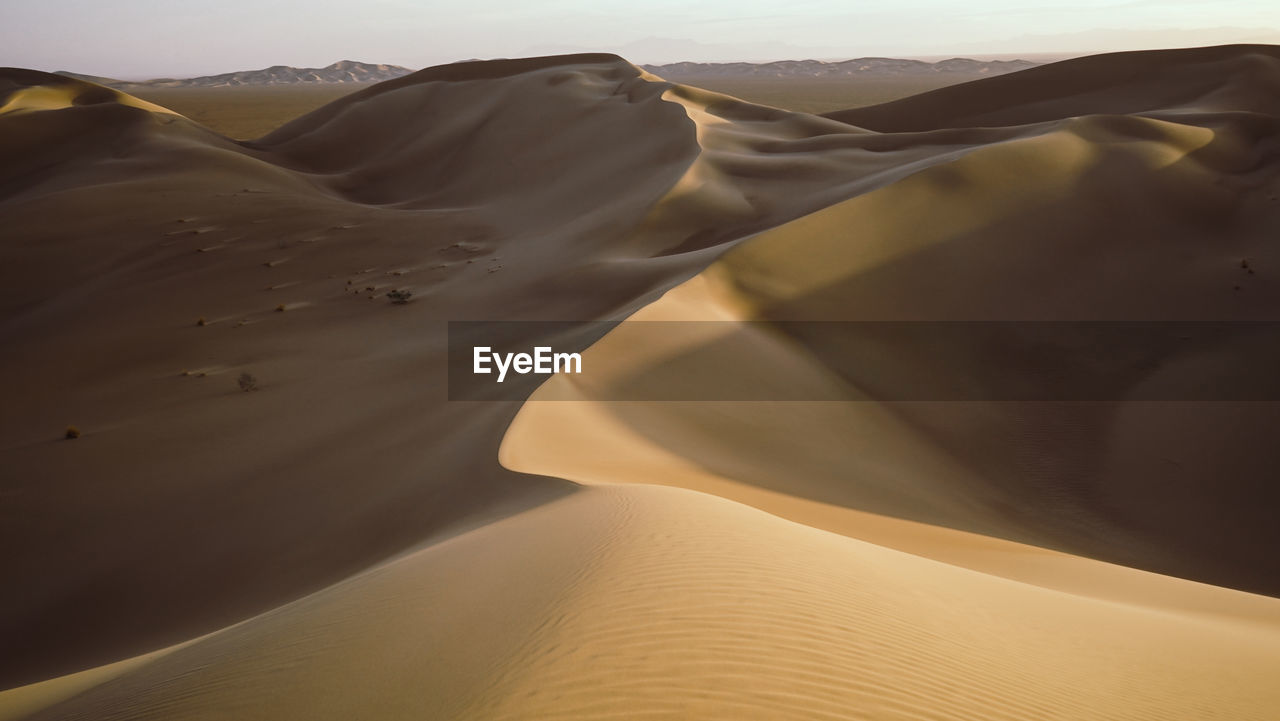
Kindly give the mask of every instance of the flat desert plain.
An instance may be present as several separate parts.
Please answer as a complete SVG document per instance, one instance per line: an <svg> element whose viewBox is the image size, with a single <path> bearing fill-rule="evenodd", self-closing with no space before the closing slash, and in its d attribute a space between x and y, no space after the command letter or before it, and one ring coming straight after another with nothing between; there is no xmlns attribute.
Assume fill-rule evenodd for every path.
<svg viewBox="0 0 1280 721"><path fill-rule="evenodd" d="M148 88L132 93L137 97L175 112L228 138L249 139L260 137L296 118L348 94L364 89L368 84L339 84L313 85L299 84L295 85L256 86Z"/></svg>
<svg viewBox="0 0 1280 721"><path fill-rule="evenodd" d="M819 116L665 81L611 54L449 64L362 88L251 140L234 140L163 104L75 79L22 69L0 69L0 374L7 381L0 431L0 719L1111 719L1272 721L1280 716L1279 404L1254 360L1275 347L1240 329L1280 319L1280 48L1234 46L1088 56ZM580 350L593 375L556 375L516 399L449 400L448 323L454 321L569 321L554 342ZM873 323L1203 323L1223 330L1114 357L1087 342L1015 345L1019 352L983 355L962 344L927 353L889 337L848 335ZM1035 371L1046 364L1107 374L1106 393L1070 397ZM1160 393L1208 369L1237 384L1217 395ZM1018 399L926 391L985 386L1019 378Z"/></svg>
<svg viewBox="0 0 1280 721"><path fill-rule="evenodd" d="M823 113L884 103L947 86L978 79L975 75L951 74L930 76L808 78L804 77L768 77L697 75L681 77L680 83L725 94L750 102L805 113Z"/></svg>

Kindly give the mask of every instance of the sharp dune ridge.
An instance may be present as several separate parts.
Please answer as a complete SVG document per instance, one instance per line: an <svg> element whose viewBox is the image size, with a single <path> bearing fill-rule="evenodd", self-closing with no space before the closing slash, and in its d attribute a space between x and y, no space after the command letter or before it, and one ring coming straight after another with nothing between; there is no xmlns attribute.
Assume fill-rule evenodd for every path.
<svg viewBox="0 0 1280 721"><path fill-rule="evenodd" d="M1079 58L824 117L784 111L664 80L615 56L600 54L449 64L368 86L253 141L233 141L172 112L87 80L16 69L0 71L0 373L13 382L0 423L0 576L6 591L0 629L0 718L929 718L1270 719L1280 707L1280 569L1275 558L1275 403L989 403L891 403L903 363L925 363L943 378L1018 371L1018 356L992 368L967 356L920 358L899 346L872 357L848 352L857 337L742 333L650 337L642 320L941 320L1279 320L1280 48L1232 46ZM450 403L445 392L447 320L582 320L555 343L605 371L592 385L557 375L522 402ZM740 386L762 378L812 385L847 403L628 403L609 400L616 387ZM1245 338L1175 351L1128 377L1134 389L1254 351ZM413 302L394 306L385 293L411 289ZM619 322L601 338L592 321Z"/></svg>

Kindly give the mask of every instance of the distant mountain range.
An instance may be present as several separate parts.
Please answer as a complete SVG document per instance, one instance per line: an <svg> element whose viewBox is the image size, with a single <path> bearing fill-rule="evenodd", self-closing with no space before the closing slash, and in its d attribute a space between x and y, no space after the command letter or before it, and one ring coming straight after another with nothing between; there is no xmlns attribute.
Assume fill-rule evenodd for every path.
<svg viewBox="0 0 1280 721"><path fill-rule="evenodd" d="M987 61L957 58L935 62L905 59L869 57L842 61L799 60L762 63L702 63L684 62L661 65L643 65L644 69L662 77L675 80L691 77L824 78L925 76L950 74L973 76L998 75L1034 67L1039 64L1025 60ZM182 79L163 78L144 81L127 81L63 71L59 74L124 90L188 87L207 88L225 87L361 83L375 83L396 78L412 73L412 69L396 65L374 64L343 60L323 68L301 68L282 66Z"/></svg>
<svg viewBox="0 0 1280 721"><path fill-rule="evenodd" d="M177 87L219 87L362 83L380 82L410 74L413 70L402 66L383 64L374 64L343 60L322 68L299 68L288 66L273 66L262 70L242 71L183 79L162 78L145 81L124 81L63 71L59 74L97 83L120 89L164 88Z"/></svg>
<svg viewBox="0 0 1280 721"><path fill-rule="evenodd" d="M923 76L952 74L969 75L998 75L1035 67L1038 63L1022 60L994 61L981 61L965 58L955 58L937 62L877 57L867 57L841 61L800 60L762 63L699 63L685 62L662 65L644 65L645 69L664 78L675 79L683 77L731 76L736 77L811 78Z"/></svg>

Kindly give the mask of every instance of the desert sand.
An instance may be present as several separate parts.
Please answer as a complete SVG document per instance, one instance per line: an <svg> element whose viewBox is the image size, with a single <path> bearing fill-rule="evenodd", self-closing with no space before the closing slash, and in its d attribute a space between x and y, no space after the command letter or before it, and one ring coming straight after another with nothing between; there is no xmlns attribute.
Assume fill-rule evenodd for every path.
<svg viewBox="0 0 1280 721"><path fill-rule="evenodd" d="M1275 401L1144 401L1142 393L1205 365L1233 370L1258 350L1248 337L1162 349L1156 363L1133 366L1107 401L896 401L918 376L969 384L1022 373L1035 356L920 355L891 344L871 356L847 352L860 336L794 333L785 321L1280 321L1280 159L1280 48L1234 46L1075 59L821 118L667 82L609 54L464 63L428 69L345 96L254 141L235 142L167 109L88 82L28 70L0 69L0 372L11 381L0 423L0 648L0 719L347 718L410 719L697 718L752 719L1274 719L1280 712L1280 580ZM593 376L554 376L525 401L449 401L445 382L448 320L581 320L559 343L580 348ZM831 401L627 401L619 390L695 387L759 393L762 378ZM646 321L719 320L659 335ZM412 303L388 303L391 289L412 289ZM620 322L601 338L587 321Z"/></svg>

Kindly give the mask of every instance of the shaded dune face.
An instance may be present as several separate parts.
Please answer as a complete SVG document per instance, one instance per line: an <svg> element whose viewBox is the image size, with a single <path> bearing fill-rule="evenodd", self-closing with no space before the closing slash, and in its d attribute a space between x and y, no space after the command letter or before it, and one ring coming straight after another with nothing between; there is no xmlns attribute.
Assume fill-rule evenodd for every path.
<svg viewBox="0 0 1280 721"><path fill-rule="evenodd" d="M377 87L375 94L341 100L317 118L306 117L285 126L254 145L319 177L325 184L351 201L409 209L462 207L503 203L511 212L540 224L523 229L531 234L556 228L583 216L605 215L618 210L611 204L597 210L590 201L655 197L671 182L653 169L678 168L698 152L685 128L689 122L679 107L661 101L662 86L642 79L638 71L620 61L580 67L557 65L520 74L519 82L459 78L451 81L417 82L399 87ZM635 133L640 126L652 132Z"/></svg>
<svg viewBox="0 0 1280 721"><path fill-rule="evenodd" d="M608 54L465 63L423 70L347 96L252 142L234 142L167 110L83 81L24 70L0 70L0 373L14 382L0 418L0 585L5 586L0 641L0 718L354 718L597 718L607 716L774 718L1264 718L1277 707L1268 671L1280 667L1278 601L1146 571L1276 595L1274 404L1142 404L1125 396L1201 362L1229 364L1251 349L1245 341L1167 351L1104 404L893 403L919 367L946 383L1015 374L1036 356L926 355L892 344L874 358L851 351L878 338L785 332L788 320L1278 320L1277 269L1280 50L1250 46L1102 56L1024 71L827 118L786 112L667 82ZM449 403L446 394L446 321L463 319L583 321L553 340L609 372L602 388L553 379L526 402ZM617 389L692 383L733 390L769 377L858 403L610 403ZM709 338L652 337L624 318L777 322L773 330ZM385 293L412 289L412 303L392 305ZM620 321L604 338L585 321Z"/></svg>
<svg viewBox="0 0 1280 721"><path fill-rule="evenodd" d="M1268 511L1280 498L1272 478L1280 458L1265 438L1278 421L1276 402L1141 401L1143 394L1212 367L1242 388L1268 388L1267 372L1241 359L1273 352L1243 331L1218 340L1152 348L1108 385L1071 390L1030 379L1027 370L1091 352L1088 340L1036 339L985 350L976 345L930 346L855 326L789 325L796 321L1274 321L1280 318L1280 287L1258 268L1280 266L1272 234L1280 224L1280 118L1267 90L1280 78L1280 59L1274 49L1245 48L1144 55L1113 73L1102 72L1117 59L1084 59L952 88L868 110L885 127L912 127L938 108L960 108L993 122L1030 121L1009 136L883 187L766 231L725 255L699 277L635 318L776 321L776 339L757 326L665 346L641 325L616 329L583 359L609 381L592 389L558 377L523 410L503 448L512 468L582 479L603 471L588 460L546 452L553 442L572 448L576 433L606 444L587 419L603 412L623 430L605 455L615 459L640 439L707 473L707 488L725 478L748 484L735 497L810 523L814 512L774 493L1030 543L1170 574L1274 595L1280 592L1280 566L1271 551L1280 541ZM760 397L752 384L802 384L804 378L841 403L625 403L608 398L662 397L662 389L697 387L709 397ZM955 389L1003 388L1049 397L1064 394L1076 402L961 402ZM646 453L635 449L639 473L614 460L601 480L651 481ZM1058 76L1070 78L1071 99L1039 108ZM599 401L581 411L536 401L560 396ZM858 536L859 515L844 523L823 515L825 527ZM1142 116L1097 114L1120 106L1144 109ZM1208 80L1230 67L1233 91ZM1150 83L1155 98L1181 104L1161 108L1140 93ZM648 363L636 361L634 348L659 348ZM1010 108L1001 116L983 108L997 102Z"/></svg>

